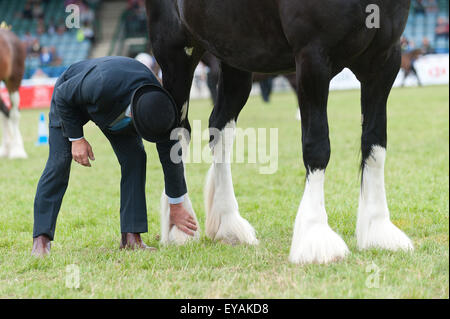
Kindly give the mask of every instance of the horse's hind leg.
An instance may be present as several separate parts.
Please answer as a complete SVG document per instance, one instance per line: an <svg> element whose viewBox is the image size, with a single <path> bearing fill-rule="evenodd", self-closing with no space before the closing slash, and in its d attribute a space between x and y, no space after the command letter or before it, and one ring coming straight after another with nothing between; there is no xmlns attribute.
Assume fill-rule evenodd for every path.
<svg viewBox="0 0 450 319"><path fill-rule="evenodd" d="M407 250L413 249L413 245L408 237L391 222L386 198L384 180L384 166L386 154L387 136L386 124L387 120L386 111L387 100L400 66L400 48L395 48L389 59L379 70L376 75L362 80L362 99L363 129L361 142L362 156L362 181L356 231L358 248L363 249L374 247L396 250L400 249Z"/></svg>
<svg viewBox="0 0 450 319"><path fill-rule="evenodd" d="M27 154L25 151L22 137L19 126L20 116L19 110L20 98L19 92L17 91L10 91L9 94L11 102L11 107L9 119L10 130L11 134L9 156L10 159L27 158Z"/></svg>
<svg viewBox="0 0 450 319"><path fill-rule="evenodd" d="M294 231L289 261L302 264L309 263L327 263L343 258L347 255L348 249L344 241L329 227L325 208L324 191L325 172L330 156L330 146L327 113L327 103L329 87L332 72L327 57L322 54L321 50L313 47L304 49L296 55L297 71L297 78L299 91L302 126L303 158L307 173L304 194L300 204L295 222Z"/></svg>
<svg viewBox="0 0 450 319"><path fill-rule="evenodd" d="M222 63L222 69L219 80L218 99L210 118L210 131L213 162L208 173L205 189L206 231L207 236L215 240L220 240L226 243L233 244L243 243L248 244L258 244L253 227L245 219L240 216L238 205L234 192L231 169L231 152L233 147L236 121L240 112L247 101L252 85L252 73L238 70Z"/></svg>
<svg viewBox="0 0 450 319"><path fill-rule="evenodd" d="M9 155L10 146L11 140L11 129L9 118L9 114L10 112L3 101L0 96L0 117L2 124L3 128L2 133L2 141L0 147L0 157L8 157Z"/></svg>

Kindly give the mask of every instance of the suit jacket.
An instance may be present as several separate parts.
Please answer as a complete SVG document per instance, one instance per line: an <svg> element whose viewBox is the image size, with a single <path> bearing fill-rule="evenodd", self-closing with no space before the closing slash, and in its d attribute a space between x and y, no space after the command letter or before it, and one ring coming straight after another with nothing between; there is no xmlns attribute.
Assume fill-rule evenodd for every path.
<svg viewBox="0 0 450 319"><path fill-rule="evenodd" d="M64 136L74 138L83 137L83 124L91 120L104 131L128 106L135 90L145 84L161 85L151 71L141 63L133 59L124 57L104 57L102 58L88 60L73 64L62 76L54 91L55 108L51 111L52 115L51 120L53 126L62 125Z"/></svg>
<svg viewBox="0 0 450 319"><path fill-rule="evenodd" d="M103 131L107 131L108 126L122 113L126 110L136 89L146 84L161 85L153 73L142 63L133 59L124 57L105 57L83 61L74 64L63 73L55 85L49 117L51 127L61 127L65 138L78 138L84 136L83 127L90 119ZM166 193L169 197L176 198L184 195L187 191L184 175L183 163L174 164L170 158L170 150L178 141L168 141L161 143L157 143L157 148L164 172L166 188Z"/></svg>

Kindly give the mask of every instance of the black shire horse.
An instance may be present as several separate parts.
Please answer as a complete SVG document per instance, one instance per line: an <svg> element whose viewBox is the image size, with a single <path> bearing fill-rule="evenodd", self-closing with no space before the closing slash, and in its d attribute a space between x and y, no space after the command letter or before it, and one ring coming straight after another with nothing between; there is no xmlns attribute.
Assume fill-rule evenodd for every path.
<svg viewBox="0 0 450 319"><path fill-rule="evenodd" d="M206 50L219 58L221 68L218 91L218 99L210 117L211 144L213 163L209 171L205 187L206 233L208 237L230 243L258 244L254 229L240 214L233 187L230 160L230 151L233 145L233 135L225 133L234 130L239 113L246 103L252 86L252 72L267 73L287 73L296 71L302 123L303 159L307 175L305 188L295 222L289 260L295 263L326 263L344 258L349 251L343 239L328 226L324 200L324 186L325 172L330 156L330 146L327 113L327 104L330 80L346 66L353 71L362 84L362 109L363 119L361 145L362 155L362 181L356 230L357 244L360 249L375 247L392 250L412 250L413 246L409 238L390 221L384 185L384 168L387 140L387 126L386 105L392 86L400 68L401 56L399 40L407 21L411 0L165 0L146 0L150 37L155 56L162 69L164 86L173 96L182 113L181 125L190 131L187 115L189 95L194 71ZM173 237L162 234L170 242ZM168 218L166 210L163 217Z"/></svg>

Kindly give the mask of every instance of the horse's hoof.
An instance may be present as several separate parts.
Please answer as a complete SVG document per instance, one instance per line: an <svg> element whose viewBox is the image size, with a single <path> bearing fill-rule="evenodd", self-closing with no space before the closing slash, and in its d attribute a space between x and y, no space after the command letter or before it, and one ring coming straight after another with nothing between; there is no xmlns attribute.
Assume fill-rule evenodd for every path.
<svg viewBox="0 0 450 319"><path fill-rule="evenodd" d="M378 219L370 222L368 229L364 230L358 228L356 232L357 234L357 244L359 249L361 250L373 248L379 248L394 251L402 250L405 251L411 251L415 249L411 241L405 233L398 228L388 219Z"/></svg>
<svg viewBox="0 0 450 319"><path fill-rule="evenodd" d="M253 245L257 245L259 242L256 237L255 230L246 219L242 218L238 212L230 214L220 214L220 224L216 233L213 235L211 231L207 231L208 236L213 239L217 240L230 245L245 244Z"/></svg>
<svg viewBox="0 0 450 319"><path fill-rule="evenodd" d="M13 149L9 152L8 157L10 159L24 159L28 158L27 154L24 149L19 149L15 150Z"/></svg>
<svg viewBox="0 0 450 319"><path fill-rule="evenodd" d="M169 244L182 245L186 244L191 241L197 241L200 239L200 235L199 231L194 232L194 236L191 236L178 229L176 226L173 226L169 233L168 245Z"/></svg>
<svg viewBox="0 0 450 319"><path fill-rule="evenodd" d="M337 234L326 224L317 224L307 228L304 227L298 237L294 235L294 240L292 244L289 259L292 263L301 264L309 264L313 263L324 264L341 260L345 258L349 253L349 249L341 237Z"/></svg>

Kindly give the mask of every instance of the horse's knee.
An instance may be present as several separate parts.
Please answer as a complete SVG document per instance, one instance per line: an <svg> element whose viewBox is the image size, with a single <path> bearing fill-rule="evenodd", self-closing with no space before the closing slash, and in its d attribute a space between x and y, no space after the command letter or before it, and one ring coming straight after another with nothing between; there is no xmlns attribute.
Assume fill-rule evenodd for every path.
<svg viewBox="0 0 450 319"><path fill-rule="evenodd" d="M305 166L310 170L320 169L324 169L327 167L330 157L331 151L330 142L328 138L324 138L319 140L317 139L309 141L303 142L303 158Z"/></svg>

